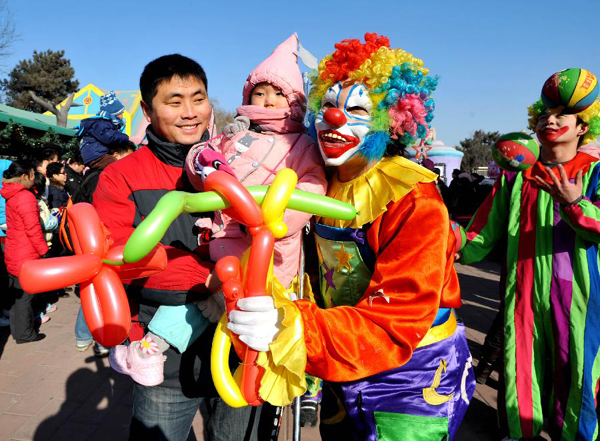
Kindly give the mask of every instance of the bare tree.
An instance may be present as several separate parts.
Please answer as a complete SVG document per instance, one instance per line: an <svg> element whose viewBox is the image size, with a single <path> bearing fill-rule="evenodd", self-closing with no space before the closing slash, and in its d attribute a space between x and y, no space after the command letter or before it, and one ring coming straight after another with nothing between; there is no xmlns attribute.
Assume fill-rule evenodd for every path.
<svg viewBox="0 0 600 441"><path fill-rule="evenodd" d="M13 44L19 37L16 32L14 15L7 5L7 0L0 0L0 59L4 58L12 54L11 49Z"/></svg>
<svg viewBox="0 0 600 441"><path fill-rule="evenodd" d="M56 116L57 126L62 127L66 127L67 123L68 113L71 107L76 107L81 105L73 102L74 94L71 94L68 98L65 104L59 109L54 104L47 100L41 98L36 95L34 91L30 90L28 92L32 100L39 105Z"/></svg>

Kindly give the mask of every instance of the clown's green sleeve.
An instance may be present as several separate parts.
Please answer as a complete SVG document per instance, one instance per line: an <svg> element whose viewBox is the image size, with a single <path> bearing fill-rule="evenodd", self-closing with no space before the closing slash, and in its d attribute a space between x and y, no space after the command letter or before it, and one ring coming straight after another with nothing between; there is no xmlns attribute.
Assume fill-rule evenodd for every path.
<svg viewBox="0 0 600 441"><path fill-rule="evenodd" d="M509 212L509 179L513 177L503 173L497 180L491 192L477 211L471 220L466 230L467 243L461 251L462 256L459 262L463 264L470 264L482 260L493 248L506 231Z"/></svg>

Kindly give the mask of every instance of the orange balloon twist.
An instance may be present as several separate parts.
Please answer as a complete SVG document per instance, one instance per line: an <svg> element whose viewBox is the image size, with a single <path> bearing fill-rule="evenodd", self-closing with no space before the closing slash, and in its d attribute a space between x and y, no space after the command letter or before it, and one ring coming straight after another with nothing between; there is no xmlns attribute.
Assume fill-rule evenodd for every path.
<svg viewBox="0 0 600 441"><path fill-rule="evenodd" d="M110 248L111 242L107 237L107 231L102 224L94 207L87 203L77 203L67 210L69 230L75 255L62 257L29 261L24 263L19 274L19 281L24 291L33 294L55 290L81 283L81 292L80 296L85 320L95 340L104 346L114 346L121 343L128 337L131 324L131 318L128 300L121 279L127 280L149 276L165 269L167 262L166 252L161 246L157 247L142 260L134 264L123 264L123 246Z"/></svg>

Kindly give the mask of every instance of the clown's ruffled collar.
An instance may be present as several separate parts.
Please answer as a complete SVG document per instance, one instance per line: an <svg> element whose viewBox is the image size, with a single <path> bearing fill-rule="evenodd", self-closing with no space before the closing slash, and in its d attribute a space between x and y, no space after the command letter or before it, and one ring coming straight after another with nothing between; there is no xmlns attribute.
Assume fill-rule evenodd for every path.
<svg viewBox="0 0 600 441"><path fill-rule="evenodd" d="M435 182L437 175L407 159L398 156L384 158L366 172L351 181L341 182L336 177L330 181L327 196L354 205L359 213L355 219L348 221L321 218L317 219L321 224L342 228L358 228L373 221L387 210L387 206L391 201L396 202L409 193L419 183Z"/></svg>

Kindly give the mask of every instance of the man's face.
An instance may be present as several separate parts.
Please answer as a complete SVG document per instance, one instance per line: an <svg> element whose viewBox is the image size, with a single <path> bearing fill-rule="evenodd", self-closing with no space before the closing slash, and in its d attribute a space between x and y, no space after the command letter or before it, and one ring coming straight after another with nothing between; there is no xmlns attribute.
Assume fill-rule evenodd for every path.
<svg viewBox="0 0 600 441"><path fill-rule="evenodd" d="M36 171L37 171L45 176L46 176L46 171L47 165L51 162L47 160L43 160L41 164L38 167L37 165Z"/></svg>
<svg viewBox="0 0 600 441"><path fill-rule="evenodd" d="M64 168L62 168L59 174L57 174L53 175L53 179L62 184L63 185L65 184L67 180L67 176L65 172Z"/></svg>
<svg viewBox="0 0 600 441"><path fill-rule="evenodd" d="M72 163L69 165L76 173L81 174L85 168L85 165L80 163L74 162L76 163Z"/></svg>
<svg viewBox="0 0 600 441"><path fill-rule="evenodd" d="M546 144L563 143L577 142L580 136L583 136L587 131L587 126L578 123L577 115L563 114L557 115L547 110L541 114L536 125L536 134L542 145Z"/></svg>
<svg viewBox="0 0 600 441"><path fill-rule="evenodd" d="M158 85L156 94L152 100L152 110L143 102L143 110L155 133L161 139L168 142L186 145L193 145L200 140L207 127L210 118L211 108L206 89L202 81L194 77L182 78L176 76L162 82Z"/></svg>
<svg viewBox="0 0 600 441"><path fill-rule="evenodd" d="M372 109L372 102L370 98L368 89L362 84L349 81L342 83L338 83L330 87L323 97L321 108L316 117L315 124L321 153L326 164L332 166L339 166L349 160L361 147L372 125L371 113Z"/></svg>

